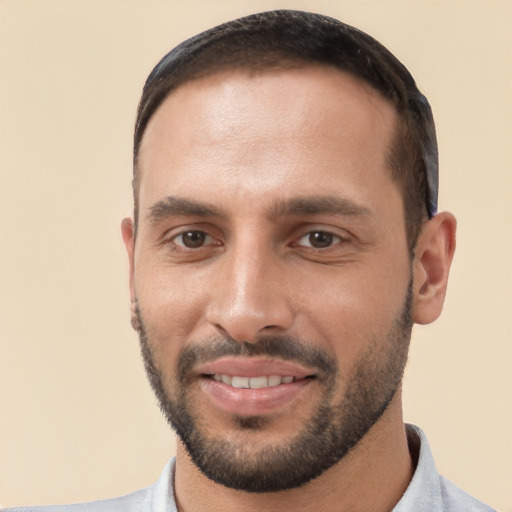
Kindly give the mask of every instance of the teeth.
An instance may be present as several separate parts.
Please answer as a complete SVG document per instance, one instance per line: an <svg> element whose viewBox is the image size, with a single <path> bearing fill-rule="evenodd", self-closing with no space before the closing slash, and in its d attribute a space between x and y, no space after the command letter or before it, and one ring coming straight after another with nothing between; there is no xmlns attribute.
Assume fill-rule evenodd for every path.
<svg viewBox="0 0 512 512"><path fill-rule="evenodd" d="M269 376L268 379L268 386L276 386L281 384L282 380L280 376Z"/></svg>
<svg viewBox="0 0 512 512"><path fill-rule="evenodd" d="M235 388L248 389L259 389L269 387L278 386L278 385L291 383L295 380L293 376L280 376L276 375L268 376L261 376L249 378L250 377L234 376L214 374L213 379L218 382L222 382Z"/></svg>
<svg viewBox="0 0 512 512"><path fill-rule="evenodd" d="M250 379L249 381L249 385L251 389L256 389L268 387L268 381L267 377L263 376L261 377L255 377Z"/></svg>
<svg viewBox="0 0 512 512"><path fill-rule="evenodd" d="M243 377L233 376L231 382L231 386L237 388L249 388L250 386L250 379L247 377Z"/></svg>

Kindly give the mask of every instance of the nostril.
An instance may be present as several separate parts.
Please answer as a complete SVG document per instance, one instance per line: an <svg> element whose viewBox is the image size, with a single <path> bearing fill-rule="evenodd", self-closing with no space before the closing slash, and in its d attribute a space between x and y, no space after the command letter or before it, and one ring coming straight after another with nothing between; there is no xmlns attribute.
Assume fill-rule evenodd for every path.
<svg viewBox="0 0 512 512"><path fill-rule="evenodd" d="M254 300L224 301L215 295L208 306L206 314L206 321L216 329L218 333L228 336L236 341L252 343L263 334L282 333L288 329L292 323L294 315L292 309L286 300L276 292L270 298Z"/></svg>

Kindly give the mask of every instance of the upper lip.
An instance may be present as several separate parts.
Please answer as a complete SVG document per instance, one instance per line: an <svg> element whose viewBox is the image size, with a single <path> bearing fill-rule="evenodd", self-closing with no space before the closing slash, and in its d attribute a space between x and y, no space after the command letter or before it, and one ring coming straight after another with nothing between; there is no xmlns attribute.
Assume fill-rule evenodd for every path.
<svg viewBox="0 0 512 512"><path fill-rule="evenodd" d="M286 376L292 376L297 379L316 375L315 371L296 362L257 357L225 357L218 360L201 364L194 369L197 374L208 375L224 375L248 377L269 376L275 375Z"/></svg>

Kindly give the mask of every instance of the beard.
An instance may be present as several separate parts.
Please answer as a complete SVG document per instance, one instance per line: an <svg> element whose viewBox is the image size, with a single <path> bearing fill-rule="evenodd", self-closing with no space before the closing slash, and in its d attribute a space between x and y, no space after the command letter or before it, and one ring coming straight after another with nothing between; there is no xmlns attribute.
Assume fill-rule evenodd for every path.
<svg viewBox="0 0 512 512"><path fill-rule="evenodd" d="M412 285L411 281L402 309L386 332L371 339L367 349L355 363L346 383L346 389L341 398L336 399L341 379L337 361L323 350L294 338L282 336L262 337L254 343L241 343L229 338L217 338L186 346L179 352L174 375L164 375L156 358L139 307L135 309L133 323L139 333L141 350L148 378L165 416L185 447L191 460L207 478L228 488L257 493L274 492L298 487L317 477L337 463L364 438L367 433L379 420L388 407L401 384L407 359L412 328ZM297 362L316 369L315 381L323 387L322 396L307 419L301 425L299 419L297 433L279 445L252 444L249 437L229 438L220 431L211 436L189 391L193 381L191 370L196 364L214 360L224 356L254 356L259 355ZM233 416L233 423L238 433L263 432L269 420L265 415L255 416Z"/></svg>

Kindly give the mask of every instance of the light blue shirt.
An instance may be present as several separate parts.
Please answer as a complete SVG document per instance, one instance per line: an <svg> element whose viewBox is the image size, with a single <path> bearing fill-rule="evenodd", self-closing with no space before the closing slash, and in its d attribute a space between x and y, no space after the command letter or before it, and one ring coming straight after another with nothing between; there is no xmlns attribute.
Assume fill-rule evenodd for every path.
<svg viewBox="0 0 512 512"><path fill-rule="evenodd" d="M425 434L417 426L407 425L409 441L415 449L419 449L418 462L413 478L401 499L395 507L392 512L496 512L496 510L480 502L460 489L448 480L438 474ZM22 507L2 509L11 512L177 512L174 494L174 476L175 462L174 458L168 462L158 480L151 486L122 497L80 504L36 507Z"/></svg>

